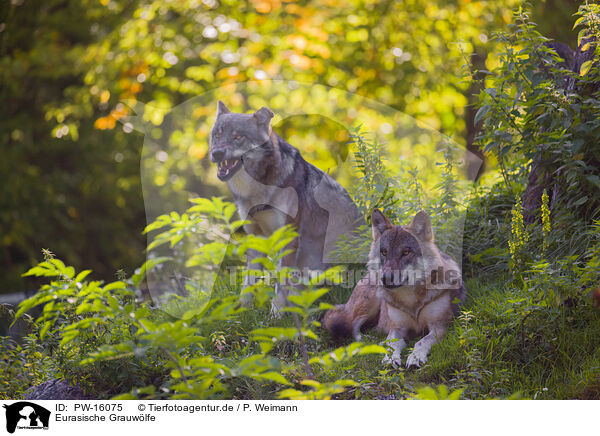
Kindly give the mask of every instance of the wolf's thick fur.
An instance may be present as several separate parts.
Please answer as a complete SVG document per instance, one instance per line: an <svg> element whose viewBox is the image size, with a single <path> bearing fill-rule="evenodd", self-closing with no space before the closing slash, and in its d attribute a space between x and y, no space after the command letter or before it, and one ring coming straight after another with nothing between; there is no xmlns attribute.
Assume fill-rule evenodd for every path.
<svg viewBox="0 0 600 436"><path fill-rule="evenodd" d="M374 271L371 271L362 279L356 285L347 303L342 305L338 305L333 309L326 312L322 320L323 327L328 330L334 338L338 338L348 336L352 336L357 341L361 341L361 329L367 327L376 325L379 317L381 301L377 294L376 286L372 285L376 282L376 275Z"/></svg>
<svg viewBox="0 0 600 436"><path fill-rule="evenodd" d="M303 159L300 152L273 131L270 122L274 114L270 109L264 107L253 114L232 113L220 100L217 107L217 117L210 134L210 157L218 166L218 178L227 182L241 218L251 220L244 228L249 233L267 236L286 224L292 224L300 235L287 247L292 251L282 260L282 266L322 270L331 259L330 255L339 236L352 233L361 224L362 218L356 206L344 188L329 176ZM273 307L275 312L285 305L287 291L279 284L276 289L277 297ZM248 252L248 268L258 268L252 261L258 253Z"/></svg>
<svg viewBox="0 0 600 436"><path fill-rule="evenodd" d="M408 338L415 335L424 337L418 341L406 362L407 366L420 366L426 362L431 346L444 335L449 323L458 310L458 304L464 302L466 292L458 265L452 258L441 251L434 242L434 237L430 219L426 213L418 212L409 226L395 226L376 208L372 214L373 239L369 257L369 275L358 283L347 304L328 312L324 318L324 325L332 334L348 332L347 328L354 325L365 310L357 306L361 295L377 295L369 307L378 309L378 328L388 335L386 340L393 351L391 357L385 359L385 363L401 364L401 354Z"/></svg>

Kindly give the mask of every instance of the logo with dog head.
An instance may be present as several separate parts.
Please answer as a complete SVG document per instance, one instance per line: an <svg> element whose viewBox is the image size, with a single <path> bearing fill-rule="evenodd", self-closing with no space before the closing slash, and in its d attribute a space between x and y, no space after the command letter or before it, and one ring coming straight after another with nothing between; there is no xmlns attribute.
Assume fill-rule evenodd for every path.
<svg viewBox="0 0 600 436"><path fill-rule="evenodd" d="M6 417L6 429L10 434L14 433L16 429L48 429L50 416L51 412L45 408L34 403L25 401L21 401L8 405L4 405Z"/></svg>

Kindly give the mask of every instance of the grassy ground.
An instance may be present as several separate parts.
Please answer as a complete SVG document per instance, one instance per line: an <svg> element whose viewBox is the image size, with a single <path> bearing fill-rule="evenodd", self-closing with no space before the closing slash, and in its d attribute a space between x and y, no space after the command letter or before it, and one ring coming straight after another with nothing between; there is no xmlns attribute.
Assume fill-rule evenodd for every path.
<svg viewBox="0 0 600 436"><path fill-rule="evenodd" d="M359 356L325 367L312 364L316 380L323 383L349 379L357 383L333 397L341 399L399 399L411 397L433 387L438 393L427 397L445 397L443 385L452 393L466 399L508 398L557 399L600 399L600 314L588 297L589 286L597 286L600 261L600 227L588 226L585 221L566 215L553 216L552 234L543 236L537 223L530 225L529 256L525 269L519 273L508 267L511 256L506 247L510 232L510 197L504 188L477 197L466 217L463 269L468 296L460 314L451 324L447 335L433 347L427 364L419 369L393 368L382 364L382 356L377 354ZM141 359L130 355L100 362L94 366L80 365L80 359L106 341L117 342L121 339L117 330L100 338L88 337L75 350L67 351L57 347L58 336L41 341L34 335L26 336L22 348L4 338L0 348L0 366L15 375L25 372L31 385L57 377L71 376L98 398L110 398L143 386L159 388L169 381L168 358L156 347L148 347ZM260 345L251 338L253 330L262 327L294 327L291 315L276 320L270 317L268 302L234 315L226 321L205 321L200 317L194 331L202 341L202 348L184 345L173 350L183 356L207 356L228 367L260 353ZM298 389L307 389L299 384L306 376L301 349L296 341L276 341L269 354L277 359L281 367L276 369ZM274 399L285 386L236 375L226 378L226 397L237 399ZM310 357L328 354L344 344L335 343L318 325L311 325L316 337L306 342ZM337 286L320 300L335 304L347 301L351 289ZM206 296L197 299L189 298L171 301L169 305L181 314L198 306ZM212 297L239 295L240 288L222 279L213 290ZM0 389L2 398L17 398L27 386L23 383L10 383ZM179 319L159 309L151 311L152 321L171 324ZM372 330L363 334L363 343L382 344L385 335ZM418 338L413 339L402 355L404 362ZM548 238L545 254L539 252L543 237ZM161 389L156 398L169 397ZM309 321L316 322L320 315L314 313Z"/></svg>
<svg viewBox="0 0 600 436"><path fill-rule="evenodd" d="M369 399L409 397L424 385L445 385L452 390L462 389L462 398L477 399L496 398L569 399L600 399L600 316L577 280L577 269L560 261L571 256L582 256L593 241L585 224L569 216L556 217L550 239L548 258L555 260L552 272L536 271L525 274L525 281L515 280L509 271L507 241L510 236L510 195L504 190L496 190L480 198L469 212L466 225L464 271L468 296L460 316L453 321L447 335L433 347L428 363L419 370L385 367L378 355L362 356L324 371L315 365L316 377L321 382L352 378L358 384L337 397ZM222 333L224 344L236 343L256 326L293 326L289 316L277 321L270 319L267 308L257 308L241 314L236 322L228 325ZM300 380L302 364L298 345L284 342L274 349L274 354L291 368L292 379L295 370ZM238 398L274 398L277 393L273 386L241 382L232 388ZM309 343L309 350L313 356L330 352L340 345L333 342L324 330L317 330L320 340ZM335 287L324 299L333 304L346 301L350 291ZM371 329L362 337L365 343L381 344L385 336ZM541 246L539 225L534 224L530 227L532 248ZM417 339L409 343L403 354L404 361ZM563 296L548 303L548 294ZM227 349L213 351L226 357Z"/></svg>
<svg viewBox="0 0 600 436"><path fill-rule="evenodd" d="M315 365L315 377L322 382L351 378L359 384L336 397L344 399L396 399L409 397L424 385L445 385L452 390L462 389L462 398L479 399L492 398L583 399L600 398L600 324L597 312L587 300L581 300L576 306L563 305L555 309L526 307L523 292L513 285L506 275L489 278L468 279L466 283L469 293L461 315L454 320L447 335L433 347L428 363L421 369L392 368L384 366L379 355L361 356L323 371ZM241 350L249 332L258 326L294 326L289 316L279 320L270 319L267 308L250 309L219 330L208 329L215 338L215 348L210 352L225 359ZM276 386L238 378L231 387L235 398L275 398L277 394ZM291 380L303 378L300 348L292 342L282 342L272 352L288 368ZM333 342L326 332L317 330L321 340L309 342L309 352L314 355L330 352L340 345ZM363 337L364 343L382 344L384 336L371 329ZM416 339L409 343L403 354L404 361Z"/></svg>

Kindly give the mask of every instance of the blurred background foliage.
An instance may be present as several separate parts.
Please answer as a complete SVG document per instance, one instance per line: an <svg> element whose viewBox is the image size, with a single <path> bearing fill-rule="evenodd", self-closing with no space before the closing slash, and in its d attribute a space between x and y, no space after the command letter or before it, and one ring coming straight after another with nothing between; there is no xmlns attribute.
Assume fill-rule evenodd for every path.
<svg viewBox="0 0 600 436"><path fill-rule="evenodd" d="M441 132L469 149L474 127L471 94L476 91L465 77L465 59L476 55L485 68L498 62L490 35L508 25L518 0L478 1L466 0L342 1L223 0L131 1L109 0L6 0L0 6L0 294L36 287L20 277L22 272L39 260L41 247L49 247L70 266L92 268L100 278L113 279L116 270L122 268L128 273L143 262L146 242L141 230L146 226L140 165L144 137L126 122L140 101L153 110L144 112L144 122L153 127L158 138L168 129L170 142L186 145L176 162L182 162L182 173L206 163L208 125L214 111L214 101L196 106L196 117L208 120L189 130L170 127L166 114L189 99L219 88L222 93L247 81L281 80L321 85L320 90L335 89L333 97L348 93L386 105L419 123L420 129ZM310 161L324 169L330 168L344 152L347 130L314 116L313 99L348 113L348 107L324 94L315 99L307 87L301 87L299 101L293 102L269 92L256 102L230 92L228 102L236 110L255 110L258 103L277 108L304 106L305 116L294 120L283 119L276 129L309 156ZM534 20L538 21L544 34L574 46L575 34L571 31L572 15L580 2L567 0L546 0L533 3ZM170 191L194 190L193 177L174 179L171 169L160 178L153 172L151 186L169 186Z"/></svg>

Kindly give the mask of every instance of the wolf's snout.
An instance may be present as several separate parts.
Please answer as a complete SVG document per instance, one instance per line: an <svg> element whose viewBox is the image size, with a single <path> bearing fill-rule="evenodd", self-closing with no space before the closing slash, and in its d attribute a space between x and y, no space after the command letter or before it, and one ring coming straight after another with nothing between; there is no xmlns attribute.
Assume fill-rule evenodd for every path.
<svg viewBox="0 0 600 436"><path fill-rule="evenodd" d="M220 150L216 150L211 153L211 160L214 162L219 162L223 160L225 156L225 152Z"/></svg>
<svg viewBox="0 0 600 436"><path fill-rule="evenodd" d="M397 287L400 285L399 274L397 274L393 271L389 270L388 271L384 271L382 275L382 281L383 285L387 288L392 288Z"/></svg>

